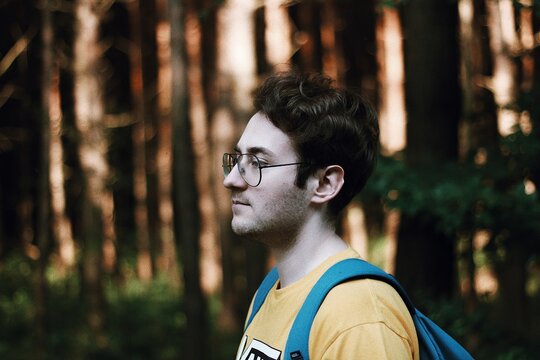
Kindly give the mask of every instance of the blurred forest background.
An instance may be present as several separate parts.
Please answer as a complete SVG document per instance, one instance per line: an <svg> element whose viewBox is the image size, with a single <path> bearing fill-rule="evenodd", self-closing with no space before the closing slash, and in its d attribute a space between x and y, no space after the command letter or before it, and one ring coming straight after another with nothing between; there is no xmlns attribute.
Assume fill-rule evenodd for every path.
<svg viewBox="0 0 540 360"><path fill-rule="evenodd" d="M233 359L246 310L254 290L272 262L260 246L236 238L230 231L230 201L222 183L221 154L231 149L252 112L250 92L271 71L290 67L325 72L340 85L357 88L376 105L380 116L382 154L378 167L364 192L344 211L339 232L366 258L395 274L411 294L416 304L466 346L479 359L540 359L540 36L540 0L301 0L0 0L0 359Z"/></svg>

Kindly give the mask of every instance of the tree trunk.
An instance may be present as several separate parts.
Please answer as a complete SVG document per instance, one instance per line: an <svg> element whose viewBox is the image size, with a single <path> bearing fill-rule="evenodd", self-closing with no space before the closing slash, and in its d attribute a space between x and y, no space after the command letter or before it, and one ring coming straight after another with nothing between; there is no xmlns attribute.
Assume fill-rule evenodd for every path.
<svg viewBox="0 0 540 360"><path fill-rule="evenodd" d="M515 57L519 47L515 24L514 5L512 0L497 0L499 1L486 0L486 6L487 22L490 33L489 42L493 58L493 73L488 83L489 87L493 92L497 108L497 113L498 129L500 134L505 136L513 132L518 122L518 113L511 107L516 103L518 91L517 74L517 63Z"/></svg>
<svg viewBox="0 0 540 360"><path fill-rule="evenodd" d="M265 51L263 55L266 57L266 63L268 70L275 69L287 69L290 65L290 60L294 52L293 43L293 32L291 20L287 9L283 2L279 1L270 1L265 3L264 20L264 26L263 30L264 34Z"/></svg>
<svg viewBox="0 0 540 360"><path fill-rule="evenodd" d="M460 155L465 156L481 151L498 151L498 137L497 114L495 100L492 91L487 88L487 80L493 75L493 68L491 52L489 46L490 35L485 23L486 15L485 1L462 0L460 5L461 51L461 77L463 86L463 108L464 130L460 139Z"/></svg>
<svg viewBox="0 0 540 360"><path fill-rule="evenodd" d="M530 326L528 306L529 301L527 297L526 289L527 275L527 262L529 255L522 242L523 239L508 239L505 248L505 255L504 262L497 267L497 276L499 280L499 285L497 303L498 312L496 316L503 327L520 336L527 336L530 332ZM512 312L507 310L512 308Z"/></svg>
<svg viewBox="0 0 540 360"><path fill-rule="evenodd" d="M45 0L42 4L42 22L41 26L42 56L41 106L40 139L40 158L38 175L36 241L39 251L38 268L35 274L35 325L37 349L36 353L37 359L46 357L46 336L47 332L46 315L47 289L46 268L48 264L50 235L50 185L49 178L51 135L50 120L50 112L53 77L53 60L54 32L52 20L52 14L49 1Z"/></svg>
<svg viewBox="0 0 540 360"><path fill-rule="evenodd" d="M533 61L533 86L531 99L540 99L540 46L536 46L532 51ZM540 143L540 107L536 101L531 104L531 121L533 125L533 135ZM540 3L536 1L533 4L533 33L537 35L540 31ZM537 189L540 189L540 162L537 161L533 167L531 176L531 180L535 183Z"/></svg>
<svg viewBox="0 0 540 360"><path fill-rule="evenodd" d="M172 97L171 116L173 124L173 197L174 225L176 240L181 257L181 264L183 268L184 292L184 303L187 322L184 346L185 352L183 358L188 360L207 359L209 350L207 346L208 330L206 301L203 295L200 282L200 269L199 265L200 251L199 247L200 221L195 173L194 153L192 146L191 127L188 114L187 71L185 48L185 23L184 4L179 0L169 2L169 7L171 30L171 45Z"/></svg>
<svg viewBox="0 0 540 360"><path fill-rule="evenodd" d="M376 42L376 16L375 5L376 1L372 0L368 0L358 1L354 0L346 1L338 1L334 0L339 22L335 26L337 31L337 35L338 44L342 47L341 52L342 60L341 60L343 83L354 88L359 88L361 92L366 98L375 103L377 99L377 60L376 55L378 50Z"/></svg>
<svg viewBox="0 0 540 360"><path fill-rule="evenodd" d="M219 162L224 152L230 152L239 137L238 130L243 128L252 113L251 93L256 84L256 60L254 15L255 3L250 0L236 0L228 2L217 11L217 52L216 56L217 74L214 86L216 93L215 101L212 106L211 131L214 161ZM223 282L222 286L224 306L222 312L222 324L238 330L248 308L251 295L255 292L265 270L265 255L263 247L252 242L239 240L232 232L230 224L231 215L230 194L223 186L223 173L220 167L216 165L214 176L214 188L218 210L218 218L222 252ZM233 281L239 277L247 279L247 287L237 281Z"/></svg>
<svg viewBox="0 0 540 360"><path fill-rule="evenodd" d="M177 251L175 243L173 227L172 196L172 140L171 133L172 126L170 114L171 98L171 86L170 28L167 6L167 0L157 0L157 45L158 73L157 77L158 85L158 115L159 119L158 130L158 148L157 152L158 170L159 209L161 230L160 251L158 255L158 269L167 273L173 283L179 283L179 269Z"/></svg>
<svg viewBox="0 0 540 360"><path fill-rule="evenodd" d="M145 95L143 56L143 45L144 40L141 28L143 27L143 16L141 12L141 0L129 3L131 27L131 37L133 42L130 48L131 74L131 85L133 109L135 121L133 132L134 170L134 187L136 228L137 246L137 273L140 279L147 281L155 274L155 257L153 257L149 223L150 211L148 207L148 189L149 191L147 172L147 146L145 129L147 117L147 105Z"/></svg>
<svg viewBox="0 0 540 360"><path fill-rule="evenodd" d="M159 259L162 255L163 247L161 233L161 224L159 214L159 210L158 161L157 155L159 146L158 142L159 118L157 108L158 83L157 74L158 69L157 62L156 17L157 17L155 0L139 0L139 10L142 15L140 31L141 45L143 104L144 124L146 189L146 205L148 213L148 228L150 247L153 267L158 270Z"/></svg>
<svg viewBox="0 0 540 360"><path fill-rule="evenodd" d="M296 30L294 33L295 45L298 50L292 58L292 62L304 71L323 71L322 55L321 34L319 27L321 20L321 5L316 1L304 1L295 4L289 7L291 16L296 26Z"/></svg>
<svg viewBox="0 0 540 360"><path fill-rule="evenodd" d="M202 71L202 48L201 35L202 29L199 17L192 3L186 9L186 32L191 35L186 38L188 70L188 87L190 91L189 104L193 141L193 150L197 167L196 175L199 192L199 201L201 213L201 254L200 259L201 265L202 285L205 293L214 293L222 283L222 275L220 246L217 230L218 225L216 219L216 205L213 198L212 183L214 171L218 166L214 163L210 151L210 140L207 107L204 101L204 95Z"/></svg>
<svg viewBox="0 0 540 360"><path fill-rule="evenodd" d="M73 236L71 223L66 213L66 203L64 165L64 149L61 141L62 125L62 117L59 81L60 75L58 65L56 64L50 69L53 73L50 91L50 107L49 111L50 117L50 134L51 138L50 153L50 165L49 172L51 195L52 220L53 236L55 240L59 260L56 265L56 270L64 274L75 265L76 258L76 248Z"/></svg>
<svg viewBox="0 0 540 360"><path fill-rule="evenodd" d="M378 97L379 119L381 150L384 155L391 155L405 148L406 137L405 133L406 121L404 90L404 68L403 39L401 23L398 10L390 7L382 7L379 12L377 22L377 47L379 92Z"/></svg>
<svg viewBox="0 0 540 360"><path fill-rule="evenodd" d="M440 163L457 159L457 130L460 108L460 92L458 83L457 2L449 1L414 0L404 3L405 67L406 89L406 105L408 114L406 160L412 168L435 168ZM455 274L454 270L455 258L453 241L438 230L435 221L427 217L403 215L399 232L398 252L396 262L396 275L413 294L423 290L429 292L436 297L451 296L455 287Z"/></svg>
<svg viewBox="0 0 540 360"><path fill-rule="evenodd" d="M81 203L82 203L80 228L81 232L83 294L86 304L87 320L90 327L100 344L102 331L104 326L104 310L105 302L102 284L102 247L104 235L104 213L102 205L106 190L105 185L108 175L108 165L106 159L107 144L105 137L103 120L104 112L101 83L99 79L101 50L99 43L100 9L100 0L76 0L75 5L74 72L74 85L75 119L79 139L78 153L82 174Z"/></svg>

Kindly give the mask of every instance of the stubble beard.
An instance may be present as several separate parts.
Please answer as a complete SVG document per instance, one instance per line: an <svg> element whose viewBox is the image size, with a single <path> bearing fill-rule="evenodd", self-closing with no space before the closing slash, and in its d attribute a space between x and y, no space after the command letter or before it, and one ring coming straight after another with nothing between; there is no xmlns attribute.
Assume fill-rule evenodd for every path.
<svg viewBox="0 0 540 360"><path fill-rule="evenodd" d="M293 245L296 238L304 224L306 211L308 205L302 192L297 189L294 191L290 191L271 203L267 203L259 207L252 208L252 213L247 215L245 219L233 219L232 224L232 229L235 234L243 238L261 243L270 248L287 248Z"/></svg>

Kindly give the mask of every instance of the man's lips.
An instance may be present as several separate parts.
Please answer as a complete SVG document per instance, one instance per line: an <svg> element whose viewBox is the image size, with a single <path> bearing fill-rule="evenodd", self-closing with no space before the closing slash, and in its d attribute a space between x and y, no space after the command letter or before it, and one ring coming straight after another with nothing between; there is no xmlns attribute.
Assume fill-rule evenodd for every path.
<svg viewBox="0 0 540 360"><path fill-rule="evenodd" d="M243 200L233 199L232 202L233 205L243 205L247 206L249 205L248 202L247 202Z"/></svg>

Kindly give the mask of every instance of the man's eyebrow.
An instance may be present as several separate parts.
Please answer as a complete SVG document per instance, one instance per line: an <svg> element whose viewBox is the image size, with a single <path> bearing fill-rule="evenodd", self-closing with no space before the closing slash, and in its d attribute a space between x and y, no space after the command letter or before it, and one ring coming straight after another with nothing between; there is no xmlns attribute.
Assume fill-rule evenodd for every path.
<svg viewBox="0 0 540 360"><path fill-rule="evenodd" d="M275 154L270 150L264 147L263 147L253 146L255 147L251 147L247 148L246 153L256 155L276 156L275 155ZM239 146L235 146L234 151L238 153L242 153L239 148Z"/></svg>

